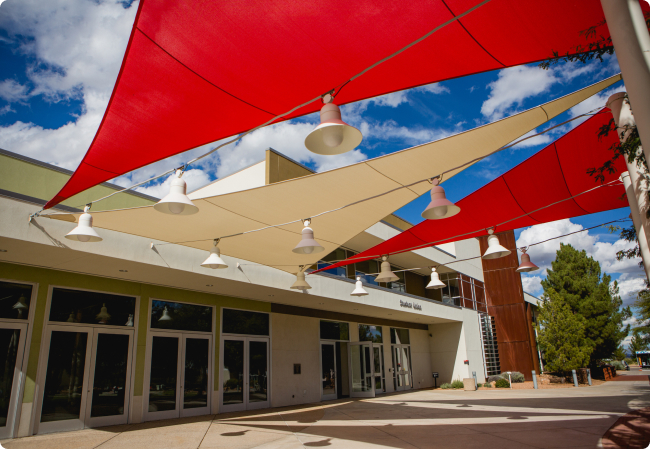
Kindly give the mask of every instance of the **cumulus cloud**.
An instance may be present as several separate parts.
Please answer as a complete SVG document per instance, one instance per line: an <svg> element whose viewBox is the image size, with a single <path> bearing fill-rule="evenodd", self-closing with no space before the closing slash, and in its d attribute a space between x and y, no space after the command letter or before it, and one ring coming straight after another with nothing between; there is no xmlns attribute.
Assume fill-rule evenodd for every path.
<svg viewBox="0 0 650 449"><path fill-rule="evenodd" d="M640 272L638 273L624 273L617 281L620 296L623 301L623 306L631 306L637 300L637 293L645 288L645 276Z"/></svg>
<svg viewBox="0 0 650 449"><path fill-rule="evenodd" d="M542 292L542 288L541 283L542 277L538 275L521 275L523 290L535 296L539 296Z"/></svg>
<svg viewBox="0 0 650 449"><path fill-rule="evenodd" d="M20 102L25 101L28 97L27 92L28 90L27 86L22 85L16 81L12 79L6 79L0 82L0 97L9 103Z"/></svg>

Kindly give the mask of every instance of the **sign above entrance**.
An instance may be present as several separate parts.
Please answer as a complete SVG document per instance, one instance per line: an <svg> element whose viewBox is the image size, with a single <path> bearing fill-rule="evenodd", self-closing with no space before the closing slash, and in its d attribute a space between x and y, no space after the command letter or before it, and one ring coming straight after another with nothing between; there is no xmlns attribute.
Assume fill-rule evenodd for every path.
<svg viewBox="0 0 650 449"><path fill-rule="evenodd" d="M422 311L422 307L420 304L408 302L403 300L400 300L400 306L406 308L410 308L415 310Z"/></svg>

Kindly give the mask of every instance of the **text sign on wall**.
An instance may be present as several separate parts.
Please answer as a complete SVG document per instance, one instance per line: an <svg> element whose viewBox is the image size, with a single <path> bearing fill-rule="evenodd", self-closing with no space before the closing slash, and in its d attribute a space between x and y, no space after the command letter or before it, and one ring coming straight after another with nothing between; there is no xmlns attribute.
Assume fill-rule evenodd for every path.
<svg viewBox="0 0 650 449"><path fill-rule="evenodd" d="M420 304L408 302L403 300L400 300L400 306L406 308L410 308L416 310L422 311L422 307Z"/></svg>

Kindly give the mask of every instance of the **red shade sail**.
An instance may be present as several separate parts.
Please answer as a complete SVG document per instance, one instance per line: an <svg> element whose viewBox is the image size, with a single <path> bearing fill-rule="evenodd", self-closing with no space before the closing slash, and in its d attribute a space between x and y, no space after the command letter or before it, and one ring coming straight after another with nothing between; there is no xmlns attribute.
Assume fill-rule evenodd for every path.
<svg viewBox="0 0 650 449"><path fill-rule="evenodd" d="M404 2L330 0L226 1L204 2L140 0L139 10L116 84L98 132L79 167L61 191L44 208L49 208L85 189L156 161L253 128L340 85L369 66L403 48L445 22L479 4L481 0L415 0ZM600 0L493 0L347 84L335 100L339 105L400 90L462 76L550 58L553 50L565 53L586 42L579 32L603 21ZM317 100L278 121L317 111L321 105ZM599 34L609 35L605 26L600 27Z"/></svg>
<svg viewBox="0 0 650 449"><path fill-rule="evenodd" d="M597 135L600 127L609 122L611 115L605 108L601 113L591 118L553 143L485 186L456 203L462 209L456 216L439 220L426 220L394 237L349 259L323 268L329 269L379 257L380 255L401 253L415 249L456 241L487 234L487 228L498 225L495 232L500 232L573 217L620 208L628 206L624 188L621 183L610 184L573 198L577 195L600 185L586 170L599 167L614 155L608 148L619 139L615 132L599 140ZM627 170L623 157L615 161L616 173L605 173L605 183L614 181ZM525 216L499 226L499 224L523 215Z"/></svg>

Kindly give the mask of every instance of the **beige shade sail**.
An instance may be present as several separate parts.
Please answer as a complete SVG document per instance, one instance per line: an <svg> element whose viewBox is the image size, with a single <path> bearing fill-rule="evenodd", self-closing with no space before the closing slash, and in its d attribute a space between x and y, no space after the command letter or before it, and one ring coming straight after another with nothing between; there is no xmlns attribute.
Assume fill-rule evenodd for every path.
<svg viewBox="0 0 650 449"><path fill-rule="evenodd" d="M214 239L223 237L219 244L222 254L296 273L301 265L310 265L388 215L429 191L431 185L427 179L493 152L513 141L621 79L619 74L558 99L498 121L442 139L341 168L246 190L194 200L200 211L193 215L179 216L159 214L150 206L92 213L95 227L146 237L154 241L173 243L205 250L207 255ZM300 219L314 217L311 224L317 241L325 248L324 252L309 255L292 253L293 249L300 239L302 227ZM76 222L81 214L55 214L43 215L53 219ZM249 233L245 232L289 222L299 220L295 223ZM470 165L445 173L444 179L448 179ZM336 211L316 216L331 209Z"/></svg>

